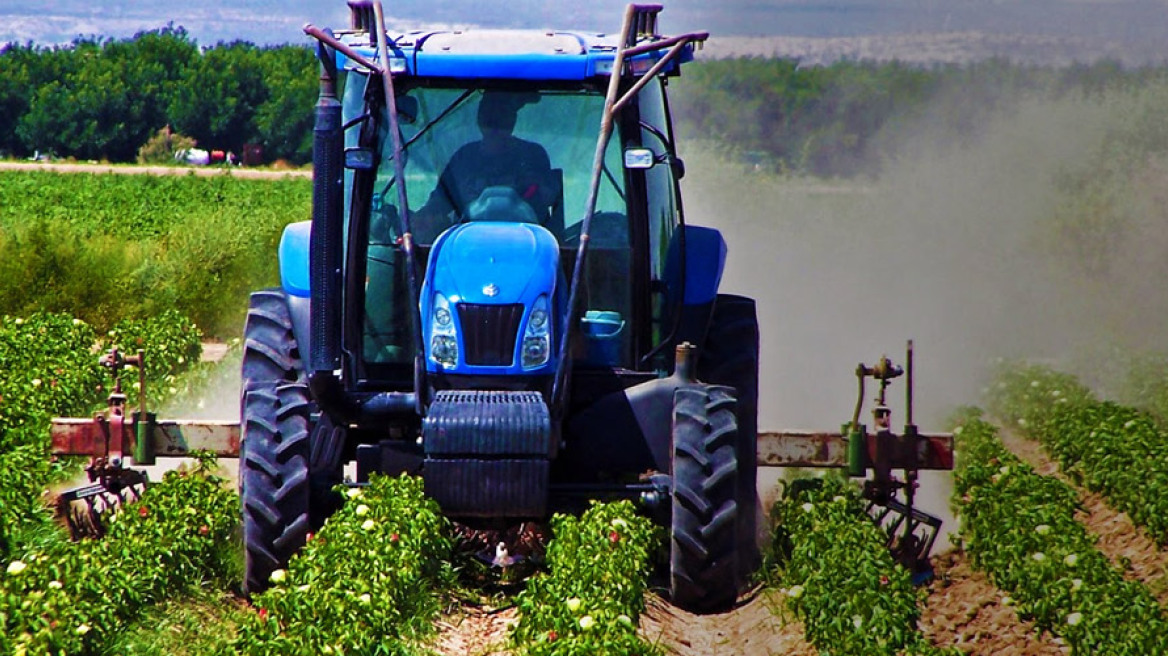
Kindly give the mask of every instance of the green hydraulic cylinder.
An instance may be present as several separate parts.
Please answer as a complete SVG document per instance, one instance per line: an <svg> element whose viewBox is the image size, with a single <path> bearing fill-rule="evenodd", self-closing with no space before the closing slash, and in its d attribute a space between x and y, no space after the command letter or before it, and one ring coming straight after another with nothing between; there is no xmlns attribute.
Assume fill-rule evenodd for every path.
<svg viewBox="0 0 1168 656"><path fill-rule="evenodd" d="M153 413L134 412L135 440L133 459L135 465L156 465L152 430L157 416Z"/></svg>
<svg viewBox="0 0 1168 656"><path fill-rule="evenodd" d="M847 448L848 476L853 477L866 477L866 471L864 453L866 427L862 424L848 423L843 425L842 431L847 437Z"/></svg>

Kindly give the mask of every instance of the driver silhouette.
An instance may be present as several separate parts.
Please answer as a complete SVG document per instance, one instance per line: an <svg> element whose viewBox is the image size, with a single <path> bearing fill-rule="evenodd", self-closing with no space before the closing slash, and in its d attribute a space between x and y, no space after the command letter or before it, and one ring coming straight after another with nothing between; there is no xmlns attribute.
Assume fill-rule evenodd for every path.
<svg viewBox="0 0 1168 656"><path fill-rule="evenodd" d="M446 223L442 219L452 215L455 221L466 218L471 205L487 188L508 187L534 211L537 222L544 223L556 195L553 188L549 156L541 145L513 136L519 109L533 98L516 93L486 91L478 105L477 122L482 138L464 145L457 150L445 167L435 188L418 214L426 223L437 227Z"/></svg>

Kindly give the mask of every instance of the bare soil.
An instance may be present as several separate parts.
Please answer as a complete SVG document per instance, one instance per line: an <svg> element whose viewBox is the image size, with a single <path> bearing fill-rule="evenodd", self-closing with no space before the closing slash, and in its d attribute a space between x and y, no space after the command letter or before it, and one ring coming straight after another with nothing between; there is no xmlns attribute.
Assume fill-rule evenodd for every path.
<svg viewBox="0 0 1168 656"><path fill-rule="evenodd" d="M803 625L792 617L785 619L774 613L780 602L775 596L778 592L763 589L745 599L736 608L724 613L708 615L696 615L674 607L657 595L647 597L647 609L641 620L641 635L648 641L659 644L670 656L768 656L772 654L783 654L795 656L811 656L818 653L804 638Z"/></svg>
<svg viewBox="0 0 1168 656"><path fill-rule="evenodd" d="M204 362L218 362L224 358L229 348L228 344L217 342L203 342L200 360Z"/></svg>
<svg viewBox="0 0 1168 656"><path fill-rule="evenodd" d="M1078 491L1081 504L1075 518L1099 539L1095 547L1124 572L1126 578L1144 583L1162 606L1168 604L1168 551L1159 548L1144 528L1134 525L1128 515L1109 506L1101 495L1077 486L1060 471L1057 464L1043 450L1039 443L1025 439L1008 431L1002 431L1002 439L1008 448L1043 475L1055 476L1072 486Z"/></svg>
<svg viewBox="0 0 1168 656"><path fill-rule="evenodd" d="M434 648L441 654L465 656L511 656L512 652L506 649L507 639L511 628L518 620L517 610L513 607L498 609L487 606L473 606L465 605L458 608L438 622L438 636Z"/></svg>
<svg viewBox="0 0 1168 656"><path fill-rule="evenodd" d="M1031 622L1021 622L1013 608L1002 603L1004 593L992 585L984 574L971 568L964 553L954 550L933 558L936 576L929 588L928 596L923 606L919 625L922 632L933 644L940 646L954 646L969 654L1002 656L1031 655L1038 656L1068 654L1071 650L1049 633L1039 634Z"/></svg>

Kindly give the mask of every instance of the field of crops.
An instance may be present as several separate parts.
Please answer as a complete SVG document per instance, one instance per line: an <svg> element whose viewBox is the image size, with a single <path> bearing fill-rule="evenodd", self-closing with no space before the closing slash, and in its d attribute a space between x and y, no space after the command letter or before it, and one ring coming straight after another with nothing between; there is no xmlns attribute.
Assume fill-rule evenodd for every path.
<svg viewBox="0 0 1168 656"><path fill-rule="evenodd" d="M217 176L134 176L36 171L2 171L0 175L0 314L23 315L38 311L68 312L103 331L123 317L145 318L173 308L193 320L208 335L230 339L240 332L249 291L278 282L276 248L283 225L310 217L311 180L298 178L256 181L225 174Z"/></svg>
<svg viewBox="0 0 1168 656"><path fill-rule="evenodd" d="M922 203L908 226L882 222L905 207L904 186L802 185L719 167L699 154L686 182L721 187L723 195L697 194L691 216L717 216L732 245L726 284L759 294L764 336L763 426L835 425L851 407L853 346L895 349L907 325L922 331L923 407L967 403L949 426L957 436L959 459L951 505L960 523L947 523L957 547L936 557L937 579L918 589L888 555L852 484L832 476L773 505L768 564L739 609L710 618L688 615L661 603L661 531L627 504L597 504L581 517L555 517L546 567L521 585L483 584L480 567L460 553L458 535L411 479L376 479L368 488L345 490L343 507L259 596L243 598L235 482L205 459L161 480L119 514L105 540L72 543L49 518L42 490L76 473L76 463L51 461L46 426L53 415L85 416L103 405L109 383L95 356L108 346L149 349L155 407L192 407L239 362L229 357L222 372L198 360L201 339L238 337L245 290L274 283L274 245L282 224L308 215L307 181L262 181L41 174L0 174L0 363L0 654L603 654L1168 654L1168 432L1168 382L1155 358L1111 361L1110 380L1085 367L995 363L993 380L945 388L932 381L965 377L965 350L930 355L979 331L1002 340L984 290L970 288L968 280L1020 279L990 270L985 252L952 252L950 239L972 244L1015 228L1003 222L964 223L955 237L927 231L939 208ZM845 263L921 231L950 259L926 253L848 268ZM858 337L869 316L885 313L890 292L909 310ZM940 300L918 298L897 278L907 270L927 293L936 286ZM969 328L950 335L919 319L944 315ZM781 205L793 216L781 216L782 235L755 217ZM815 286L807 298L773 282L776 277ZM961 189L958 198L986 200L980 189ZM1025 177L1020 168L994 172L992 177ZM757 262L770 263L772 275L757 276ZM828 383L846 388L840 403Z"/></svg>
<svg viewBox="0 0 1168 656"><path fill-rule="evenodd" d="M653 565L662 542L660 532L629 503L596 505L581 517L556 517L545 572L527 581L522 591L490 591L467 579L455 533L414 479L375 479L371 487L346 491L344 506L289 564L272 575L272 588L246 602L239 597L238 497L208 459L168 476L116 516L106 539L73 543L49 519L38 492L64 468L47 458L45 421L53 414L84 414L101 402L105 381L94 360L94 344L145 347L158 354L151 384L165 396L188 394L187 385L207 377L198 367L198 329L175 313L147 322L124 322L100 338L86 322L64 315L40 314L6 318L0 328L0 355L34 364L0 378L2 405L0 575L0 653L415 654L434 649L444 620L483 604L506 610L509 620L496 648L531 654L623 653L688 653L639 626L654 584ZM946 590L988 580L990 596L961 620L974 628L983 609L1007 609L1017 630L1012 647L1029 653L1148 654L1168 651L1163 484L1168 438L1155 415L1098 399L1074 377L1048 368L1005 364L983 398L987 410L965 409L954 420L960 455L954 503L961 518L960 549L938 560L940 577L926 588L913 588L908 572L893 562L851 483L832 477L779 501L773 509L773 547L758 595L774 610L769 620L751 628L755 636L799 630L803 641L826 654L995 654L1001 646L976 640L976 631L938 631L936 615L947 611ZM1137 566L1101 543L1084 522L1084 497L1093 493L1131 520L1127 532L1148 542ZM192 626L146 639L139 625L167 611L188 618L193 609L211 616L217 630L191 636ZM1002 434L1043 447L1021 453L1059 464L1044 474L1004 444ZM173 651L191 639L198 651ZM955 559L973 566L959 573Z"/></svg>

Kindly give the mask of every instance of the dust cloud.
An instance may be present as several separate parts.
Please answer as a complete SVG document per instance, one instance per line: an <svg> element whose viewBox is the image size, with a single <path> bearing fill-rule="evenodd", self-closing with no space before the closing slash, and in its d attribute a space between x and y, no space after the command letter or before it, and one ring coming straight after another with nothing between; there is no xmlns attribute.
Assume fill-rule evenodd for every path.
<svg viewBox="0 0 1168 656"><path fill-rule="evenodd" d="M204 380L188 393L163 405L159 415L173 418L240 421L240 375L241 359L238 348L221 359L203 363L209 369Z"/></svg>
<svg viewBox="0 0 1168 656"><path fill-rule="evenodd" d="M988 124L977 141L934 153L922 146L893 164L877 182L783 180L697 151L687 158L687 177L683 182L688 222L722 229L730 251L721 290L757 298L762 336L760 425L769 428L820 428L837 426L850 417L856 398L855 366L886 355L903 365L906 340L915 340L915 421L934 431L956 405L976 403L987 372L997 357L1064 358L1108 339L1127 340L1147 320L1101 314L1132 280L1091 285L1078 281L1051 253L1044 240L1050 218L1061 201L1054 181L1064 166L1096 148L1108 127L1108 107L1095 102L1033 103ZM892 400L901 399L903 381L894 381ZM1129 305L1121 313L1139 312Z"/></svg>
<svg viewBox="0 0 1168 656"><path fill-rule="evenodd" d="M1132 300L1150 297L1147 269L1128 265L1129 272L1088 284L1050 250L1051 218L1063 200L1055 181L1066 166L1097 150L1113 119L1113 107L1102 101L1032 102L989 122L976 140L938 139L934 128L919 125L917 145L873 182L784 180L721 160L691 144L684 187L687 222L721 229L730 248L721 290L756 298L762 332L759 429L833 428L850 419L856 400L855 365L872 364L883 354L904 365L906 339L915 344L914 420L923 431L943 431L945 418L959 405L976 404L997 359L1021 357L1070 362L1120 343L1148 348L1147 333L1164 324L1163 302L1144 306ZM1128 239L1129 252L1112 259L1122 264L1164 260L1165 249L1145 229L1143 238ZM935 475L924 481L919 501L931 512L947 515L948 477ZM904 423L904 378L889 387L894 426ZM870 424L873 386L869 384L863 420Z"/></svg>

